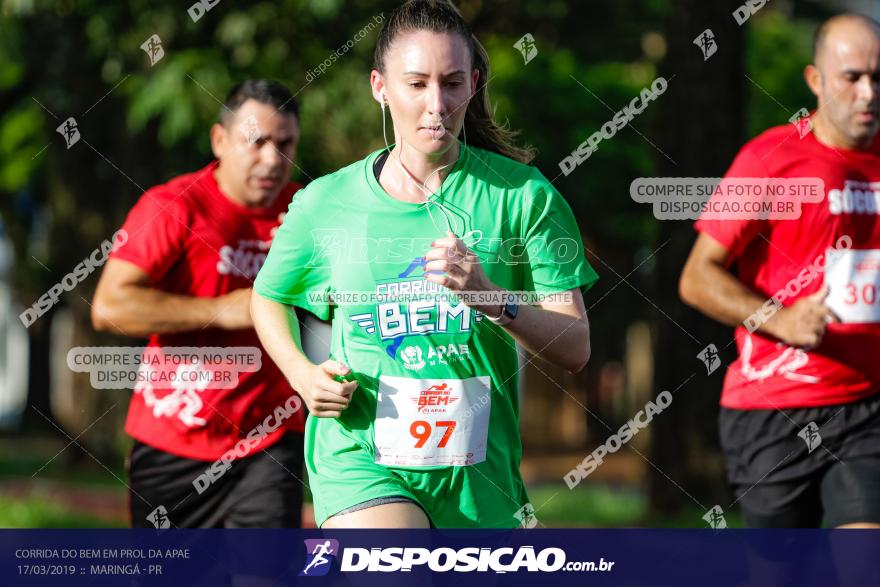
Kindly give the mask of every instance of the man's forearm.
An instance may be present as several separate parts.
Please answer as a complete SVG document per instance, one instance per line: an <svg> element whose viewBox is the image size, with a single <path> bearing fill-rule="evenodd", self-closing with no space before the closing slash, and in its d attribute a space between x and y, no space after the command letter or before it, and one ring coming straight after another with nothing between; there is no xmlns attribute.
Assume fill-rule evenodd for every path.
<svg viewBox="0 0 880 587"><path fill-rule="evenodd" d="M96 298L93 308L94 321L100 329L135 337L145 337L155 333L166 333L196 330L209 327L215 324L219 309L217 298L204 298L167 293L153 288L137 286L124 286L101 298Z"/></svg>
<svg viewBox="0 0 880 587"><path fill-rule="evenodd" d="M705 263L698 267L686 267L682 282L681 293L684 301L708 316L728 326L736 326L742 323L762 306L766 300L743 284L725 268L715 263ZM759 330L766 330L766 324L761 326Z"/></svg>

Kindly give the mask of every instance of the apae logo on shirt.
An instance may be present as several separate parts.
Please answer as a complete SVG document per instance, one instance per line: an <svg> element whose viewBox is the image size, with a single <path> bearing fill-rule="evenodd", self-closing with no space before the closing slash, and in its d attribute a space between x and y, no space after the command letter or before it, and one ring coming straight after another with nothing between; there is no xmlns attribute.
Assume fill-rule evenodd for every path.
<svg viewBox="0 0 880 587"><path fill-rule="evenodd" d="M467 343L429 344L423 348L418 341L401 347L399 354L404 367L413 371L418 371L427 366L447 365L459 362L470 357L470 349Z"/></svg>

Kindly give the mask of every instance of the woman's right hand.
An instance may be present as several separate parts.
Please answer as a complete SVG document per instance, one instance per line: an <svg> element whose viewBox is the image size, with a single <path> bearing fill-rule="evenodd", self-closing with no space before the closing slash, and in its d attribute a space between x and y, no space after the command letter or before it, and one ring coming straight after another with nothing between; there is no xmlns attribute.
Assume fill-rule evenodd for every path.
<svg viewBox="0 0 880 587"><path fill-rule="evenodd" d="M352 395L358 384L356 381L339 382L334 377L347 375L351 370L343 364L333 360L328 360L320 364L311 366L300 380L302 384L297 390L307 405L312 415L319 417L340 417L342 411L349 406Z"/></svg>

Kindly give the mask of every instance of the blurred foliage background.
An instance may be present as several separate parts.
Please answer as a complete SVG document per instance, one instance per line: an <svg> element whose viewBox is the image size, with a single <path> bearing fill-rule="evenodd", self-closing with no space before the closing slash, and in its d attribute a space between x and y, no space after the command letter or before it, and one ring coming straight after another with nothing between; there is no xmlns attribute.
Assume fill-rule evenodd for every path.
<svg viewBox="0 0 880 587"><path fill-rule="evenodd" d="M586 431L565 447L542 441L540 428L525 428L529 477L538 518L548 525L701 525L701 513L715 503L730 503L718 455L715 420L723 368L708 378L694 355L709 341L725 347L732 334L681 306L674 288L693 234L690 222L657 222L648 206L633 203L628 186L635 177L661 175L720 176L743 141L815 102L802 81L802 69L810 60L812 32L820 19L860 3L775 0L739 27L731 15L741 2L678 0L565 1L561 0L458 0L457 5L489 51L492 69L489 87L500 119L507 120L538 153L535 163L566 197L578 218L591 262L603 278L589 295L594 355L585 374L564 381L592 410L573 412ZM303 183L349 164L382 145L381 116L367 86L377 26L311 83L306 74L381 14L388 15L397 2L328 0L218 1L195 22L187 13L189 2L130 0L114 3L85 0L0 0L0 213L13 260L5 276L17 312L30 305L115 230L144 189L205 164L211 157L207 133L231 84L249 77L275 78L290 86L300 104L302 134L294 178ZM28 329L30 364L13 366L28 371L28 404L20 423L0 435L0 526L125 525L123 458L128 442L121 430L127 399L118 392L96 392L79 378L57 376L53 348L116 340L92 333L88 323L89 302L98 275L93 275ZM620 475L610 474L569 493L560 477L655 394L683 384L693 388L645 433L639 453L620 450ZM659 75L669 80L669 91L568 176L561 176L559 162ZM49 390L68 385L77 390L75 408L61 418ZM706 28L713 29L719 52L706 62L693 40ZM55 128L72 115L83 138L69 150ZM527 64L513 44L526 33L533 34L539 54ZM154 34L160 38L165 55L153 66L141 45ZM638 359L630 347L635 332L647 332L648 359ZM629 379L641 360L649 377L647 387L636 393Z"/></svg>

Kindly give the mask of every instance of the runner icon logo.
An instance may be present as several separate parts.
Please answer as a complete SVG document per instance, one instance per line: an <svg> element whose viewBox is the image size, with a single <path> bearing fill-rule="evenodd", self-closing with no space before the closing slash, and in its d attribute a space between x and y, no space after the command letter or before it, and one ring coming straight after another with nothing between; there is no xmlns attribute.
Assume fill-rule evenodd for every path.
<svg viewBox="0 0 880 587"><path fill-rule="evenodd" d="M304 541L307 554L306 564L298 576L306 576L311 577L327 575L331 567L331 559L335 559L339 552L339 545L338 540L332 539L305 539Z"/></svg>
<svg viewBox="0 0 880 587"><path fill-rule="evenodd" d="M537 525L538 521L535 515L535 511L531 503L527 503L518 510L514 515L515 518L520 521L520 527L525 528L532 528Z"/></svg>
<svg viewBox="0 0 880 587"><path fill-rule="evenodd" d="M798 436L804 440L808 449L808 453L812 453L822 443L822 439L818 427L815 422L809 422L805 427L798 432Z"/></svg>
<svg viewBox="0 0 880 587"><path fill-rule="evenodd" d="M146 519L152 523L157 529L166 529L171 527L171 522L166 509L164 505L160 505L148 515Z"/></svg>
<svg viewBox="0 0 880 587"><path fill-rule="evenodd" d="M157 34L152 34L145 42L140 45L140 47L147 55L150 61L151 68L153 66L164 57L165 53L161 39Z"/></svg>
<svg viewBox="0 0 880 587"><path fill-rule="evenodd" d="M793 115L789 118L789 122L794 125L798 132L800 140L802 139L812 131L812 127L810 119L810 115L807 109L802 107Z"/></svg>
<svg viewBox="0 0 880 587"><path fill-rule="evenodd" d="M533 35L527 33L516 42L513 46L520 51L524 59L524 64L527 65L538 53L538 52Z"/></svg>
<svg viewBox="0 0 880 587"><path fill-rule="evenodd" d="M707 374L711 374L720 366L721 362L717 348L714 344L708 344L696 357L703 362L707 369Z"/></svg>
<svg viewBox="0 0 880 587"><path fill-rule="evenodd" d="M261 138L261 132L256 117L251 114L247 119L240 124L238 128L240 132L244 135L247 141L248 145L253 145Z"/></svg>
<svg viewBox="0 0 880 587"><path fill-rule="evenodd" d="M69 149L80 140L80 134L76 120L72 117L68 117L62 124L57 127L56 131L64 138L67 150Z"/></svg>
<svg viewBox="0 0 880 587"><path fill-rule="evenodd" d="M705 29L702 33L695 38L693 42L701 51L705 62L713 55L716 53L718 46L715 40L714 32L710 29Z"/></svg>
<svg viewBox="0 0 880 587"><path fill-rule="evenodd" d="M720 505L714 505L707 513L702 516L702 519L708 523L710 528L718 530L727 528L726 520L724 517L724 513Z"/></svg>

